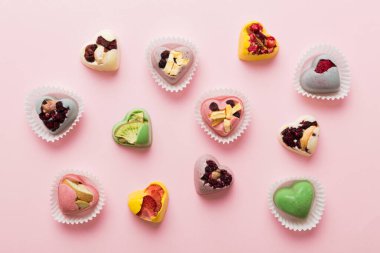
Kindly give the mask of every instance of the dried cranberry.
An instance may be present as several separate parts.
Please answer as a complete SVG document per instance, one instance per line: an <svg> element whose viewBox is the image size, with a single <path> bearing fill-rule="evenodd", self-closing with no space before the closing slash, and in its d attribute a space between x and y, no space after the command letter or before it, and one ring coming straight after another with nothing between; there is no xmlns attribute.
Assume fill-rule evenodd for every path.
<svg viewBox="0 0 380 253"><path fill-rule="evenodd" d="M206 173L210 173L216 170L216 168L208 166L206 166L205 169Z"/></svg>
<svg viewBox="0 0 380 253"><path fill-rule="evenodd" d="M211 160L207 160L206 162L208 166L214 169L217 169L218 167L218 166L215 162Z"/></svg>
<svg viewBox="0 0 380 253"><path fill-rule="evenodd" d="M218 111L219 109L218 105L214 102L213 102L209 105L209 109L212 111Z"/></svg>

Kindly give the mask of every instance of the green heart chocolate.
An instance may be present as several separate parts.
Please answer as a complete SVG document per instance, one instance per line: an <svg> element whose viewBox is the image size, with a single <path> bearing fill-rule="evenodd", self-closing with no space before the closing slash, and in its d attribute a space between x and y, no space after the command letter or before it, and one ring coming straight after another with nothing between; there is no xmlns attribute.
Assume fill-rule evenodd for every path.
<svg viewBox="0 0 380 253"><path fill-rule="evenodd" d="M302 181L297 181L288 187L281 187L278 189L276 191L273 198L275 204L279 209L288 214L295 217L300 218L306 218L308 215L312 205L315 196L315 192L312 183L306 180L300 180Z"/></svg>
<svg viewBox="0 0 380 253"><path fill-rule="evenodd" d="M134 109L127 113L123 120L115 125L112 130L113 138L115 142L119 144L124 146L137 147L147 147L151 146L152 140L152 132L151 121L149 115L145 110L141 109Z"/></svg>

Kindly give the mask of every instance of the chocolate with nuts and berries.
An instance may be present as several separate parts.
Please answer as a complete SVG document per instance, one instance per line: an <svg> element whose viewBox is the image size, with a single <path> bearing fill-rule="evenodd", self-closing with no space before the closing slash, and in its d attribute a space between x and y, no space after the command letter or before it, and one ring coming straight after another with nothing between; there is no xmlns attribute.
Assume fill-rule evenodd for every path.
<svg viewBox="0 0 380 253"><path fill-rule="evenodd" d="M177 43L167 43L159 46L153 49L151 57L151 63L153 68L160 77L164 80L171 85L175 85L179 83L184 77L189 70L193 63L194 59L194 54L190 48L184 45Z"/></svg>
<svg viewBox="0 0 380 253"><path fill-rule="evenodd" d="M300 118L293 123L283 126L280 130L279 137L279 141L288 149L296 153L306 156L311 156L315 151L317 146L319 135L320 130L319 125L315 119L311 116L306 115Z"/></svg>
<svg viewBox="0 0 380 253"><path fill-rule="evenodd" d="M241 122L244 116L244 105L241 99L235 96L219 96L206 99L201 105L200 111L203 121L208 125L210 129L218 135L224 137L230 136L232 134L238 129Z"/></svg>
<svg viewBox="0 0 380 253"><path fill-rule="evenodd" d="M76 118L78 114L78 106L77 102L70 98L64 98L60 99L56 97L50 96L44 96L36 102L35 108L39 118L43 123L44 126L48 129L51 134L58 134L62 132L68 128L72 124Z"/></svg>
<svg viewBox="0 0 380 253"><path fill-rule="evenodd" d="M210 155L203 155L196 161L194 169L194 182L197 193L202 195L214 193L228 188L231 186L233 179L233 175L230 169L223 165L219 164L216 158Z"/></svg>
<svg viewBox="0 0 380 253"><path fill-rule="evenodd" d="M279 47L277 42L275 38L267 34L264 28L261 23L257 22L251 22L246 24L242 30L240 34L239 45L239 59L247 61L254 61L273 58L278 52Z"/></svg>

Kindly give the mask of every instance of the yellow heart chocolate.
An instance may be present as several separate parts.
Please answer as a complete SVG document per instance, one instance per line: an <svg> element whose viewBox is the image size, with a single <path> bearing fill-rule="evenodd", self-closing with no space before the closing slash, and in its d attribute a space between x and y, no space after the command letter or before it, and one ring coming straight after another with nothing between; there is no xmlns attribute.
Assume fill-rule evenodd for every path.
<svg viewBox="0 0 380 253"><path fill-rule="evenodd" d="M132 213L144 220L155 223L158 223L162 221L165 215L168 205L168 191L164 184L160 182L151 182L147 188L134 192L129 195L128 205Z"/></svg>
<svg viewBox="0 0 380 253"><path fill-rule="evenodd" d="M241 60L248 61L255 61L273 58L278 53L279 47L277 40L272 36L268 35L262 24L256 21L253 21L246 24L241 31L239 41L238 55Z"/></svg>

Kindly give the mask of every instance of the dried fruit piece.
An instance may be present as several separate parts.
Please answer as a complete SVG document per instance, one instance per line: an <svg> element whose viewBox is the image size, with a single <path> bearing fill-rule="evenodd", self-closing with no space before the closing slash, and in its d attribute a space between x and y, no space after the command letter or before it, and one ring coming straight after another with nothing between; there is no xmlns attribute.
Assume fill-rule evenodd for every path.
<svg viewBox="0 0 380 253"><path fill-rule="evenodd" d="M150 118L148 114L145 110L141 109L136 109L131 111L125 116L123 120L115 125L112 130L113 136L114 141L119 144L126 146L133 147L148 147L151 145L152 137L151 123Z"/></svg>
<svg viewBox="0 0 380 253"><path fill-rule="evenodd" d="M129 196L128 206L133 213L142 219L148 221L156 223L162 221L166 212L168 204L168 192L166 188L162 183L158 182L153 182L144 190L131 193Z"/></svg>
<svg viewBox="0 0 380 253"><path fill-rule="evenodd" d="M208 194L225 189L231 186L233 179L232 173L228 167L221 165L217 162L216 158L210 155L205 155L200 157L195 164L194 171L194 180L196 189L199 194Z"/></svg>

